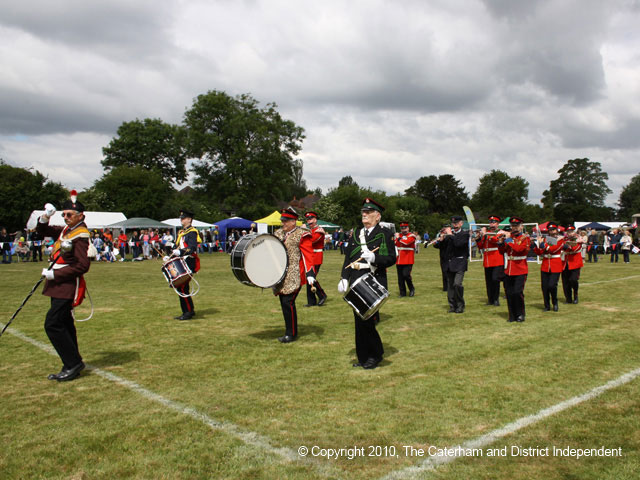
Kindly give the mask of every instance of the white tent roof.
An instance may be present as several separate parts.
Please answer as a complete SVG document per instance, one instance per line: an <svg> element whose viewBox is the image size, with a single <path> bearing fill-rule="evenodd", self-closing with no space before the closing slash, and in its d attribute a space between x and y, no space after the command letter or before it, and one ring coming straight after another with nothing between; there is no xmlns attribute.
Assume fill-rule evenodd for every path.
<svg viewBox="0 0 640 480"><path fill-rule="evenodd" d="M89 229L102 229L109 225L126 220L126 216L120 212L106 212L84 211L85 223ZM46 212L43 210L34 210L31 214L27 222L26 227L29 229L34 229L40 216ZM50 225L59 226L64 226L65 224L60 212L56 212L49 222Z"/></svg>
<svg viewBox="0 0 640 480"><path fill-rule="evenodd" d="M192 220L192 226L198 228L211 228L215 226L216 225L197 220L193 219L195 220ZM166 219L161 222L166 223L175 227L181 227L182 225L180 219L181 218L174 218L170 219Z"/></svg>

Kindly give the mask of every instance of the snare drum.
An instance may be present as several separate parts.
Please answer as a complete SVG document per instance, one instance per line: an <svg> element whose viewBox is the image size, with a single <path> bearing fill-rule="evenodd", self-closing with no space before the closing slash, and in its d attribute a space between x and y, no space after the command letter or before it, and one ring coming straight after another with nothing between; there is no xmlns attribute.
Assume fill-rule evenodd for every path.
<svg viewBox="0 0 640 480"><path fill-rule="evenodd" d="M343 298L363 320L366 320L376 313L389 297L389 293L384 286L377 281L371 273L368 273L357 279L350 287L349 291L346 292Z"/></svg>
<svg viewBox="0 0 640 480"><path fill-rule="evenodd" d="M269 288L281 282L285 276L288 265L288 256L284 244L276 236L269 234L249 234L242 237L236 244L231 253L231 268L234 275L241 283L261 288Z"/></svg>
<svg viewBox="0 0 640 480"><path fill-rule="evenodd" d="M176 289L188 282L191 278L191 271L182 257L174 257L169 260L162 266L161 270L170 286Z"/></svg>

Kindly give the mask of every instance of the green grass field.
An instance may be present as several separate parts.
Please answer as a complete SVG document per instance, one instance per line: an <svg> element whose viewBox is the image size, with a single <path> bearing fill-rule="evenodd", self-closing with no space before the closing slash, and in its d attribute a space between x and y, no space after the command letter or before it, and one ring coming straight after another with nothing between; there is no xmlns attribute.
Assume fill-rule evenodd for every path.
<svg viewBox="0 0 640 480"><path fill-rule="evenodd" d="M325 307L301 308L307 299L303 291L298 298L300 341L284 346L275 339L285 331L278 301L270 292L240 284L231 273L227 254L202 255L201 292L194 299L198 317L188 323L172 320L179 312L178 296L165 284L158 261L94 264L86 278L95 307L94 319L78 325L80 349L89 367L76 382L49 382L45 376L60 369L59 358L42 348L49 343L42 327L49 299L37 292L0 340L0 478L5 479L242 479L412 478L408 467L420 466L427 456L406 455L405 446L427 449L457 446L586 392L640 368L640 258L632 255L632 264L610 264L607 257L583 267L579 305L560 304L560 313L542 312L538 265L532 263L526 289L527 319L523 324L507 323L507 306L487 307L481 262L473 262L465 278L466 313L450 315L441 283L437 251L429 249L417 255L413 274L417 292L414 298L398 298L395 268L389 270L390 299L383 308L379 330L387 353L379 369L368 371L350 367L355 358L352 312L336 291L342 258L339 252L328 251L319 278L330 297ZM414 472L417 478L456 479L637 479L640 463L640 377L500 438L482 449L485 454ZM41 263L0 264L0 322L7 322L39 277ZM488 449L513 448L621 448L621 457L487 456ZM297 453L299 448L317 449L364 448L364 456L334 459ZM86 301L77 317L89 314Z"/></svg>

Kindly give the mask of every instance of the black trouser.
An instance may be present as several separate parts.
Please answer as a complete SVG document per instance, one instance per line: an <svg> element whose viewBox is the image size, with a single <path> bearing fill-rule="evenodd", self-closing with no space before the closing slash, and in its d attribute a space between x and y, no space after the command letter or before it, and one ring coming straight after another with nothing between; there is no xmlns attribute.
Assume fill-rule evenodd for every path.
<svg viewBox="0 0 640 480"><path fill-rule="evenodd" d="M191 296L183 297L184 296L179 296L180 301L180 305L183 313L191 312L192 314L194 311L194 306L193 301ZM189 281L179 287L178 290L182 295L188 295L190 292Z"/></svg>
<svg viewBox="0 0 640 480"><path fill-rule="evenodd" d="M614 256L616 264L618 261L618 245L615 245L615 249L614 246L611 246L611 251L610 262L613 263L614 261Z"/></svg>
<svg viewBox="0 0 640 480"><path fill-rule="evenodd" d="M44 326L48 337L63 363L64 367L70 369L82 362L82 358L79 352L78 345L77 335L72 312L72 299L51 298L51 307L47 313Z"/></svg>
<svg viewBox="0 0 640 480"><path fill-rule="evenodd" d="M598 262L597 249L597 245L587 246L588 256L588 262Z"/></svg>
<svg viewBox="0 0 640 480"><path fill-rule="evenodd" d="M32 258L34 262L37 261L38 258L40 262L41 260L42 262L42 247L40 246L34 246L36 245L32 246L32 251L33 253Z"/></svg>
<svg viewBox="0 0 640 480"><path fill-rule="evenodd" d="M443 287L443 291L447 291L448 289L448 282L447 277L446 266L447 264L441 262L440 266L441 266L442 281Z"/></svg>
<svg viewBox="0 0 640 480"><path fill-rule="evenodd" d="M527 277L527 273L522 275L511 276L506 275L504 280L509 314L509 319L514 320L521 315L524 319L525 314L524 291Z"/></svg>
<svg viewBox="0 0 640 480"><path fill-rule="evenodd" d="M292 337L296 337L298 333L297 311L296 310L295 301L299 292L299 289L290 294L280 294L279 298L285 322L285 334Z"/></svg>
<svg viewBox="0 0 640 480"><path fill-rule="evenodd" d="M364 363L370 358L380 361L383 357L384 351L381 339L375 325L379 322L379 311L366 320L362 320L358 314L354 311L355 327L355 336L356 352L359 363Z"/></svg>
<svg viewBox="0 0 640 480"><path fill-rule="evenodd" d="M625 263L629 263L630 261L630 250L625 250L623 249L622 251Z"/></svg>
<svg viewBox="0 0 640 480"><path fill-rule="evenodd" d="M558 301L557 296L557 289L560 273L556 273L548 272L541 271L541 285L543 296L544 305L546 308L550 308L551 304L557 305Z"/></svg>
<svg viewBox="0 0 640 480"><path fill-rule="evenodd" d="M488 302L489 304L493 304L499 301L500 293L500 289L501 283L504 278L504 268L501 264L500 266L485 267L485 279Z"/></svg>
<svg viewBox="0 0 640 480"><path fill-rule="evenodd" d="M449 305L451 309L464 309L465 306L463 281L465 272L464 271L456 272L447 271L447 282L448 286L447 295Z"/></svg>
<svg viewBox="0 0 640 480"><path fill-rule="evenodd" d="M579 281L580 273L581 268L569 270L566 266L562 273L562 282L565 298L568 303L572 303L574 299L578 298Z"/></svg>
<svg viewBox="0 0 640 480"><path fill-rule="evenodd" d="M414 284L413 286L411 275L413 264L403 264L405 265L396 264L398 277L399 292L401 296L406 296L406 288L408 287L409 291L414 291Z"/></svg>
<svg viewBox="0 0 640 480"><path fill-rule="evenodd" d="M312 286L307 283L306 287L307 293L307 305L316 305L318 301L326 296L326 294L319 283L317 277L317 275L320 269L321 265L316 265L312 267L316 276L316 280L313 286L314 286L316 290L315 294L312 290ZM317 294L317 300L315 299Z"/></svg>

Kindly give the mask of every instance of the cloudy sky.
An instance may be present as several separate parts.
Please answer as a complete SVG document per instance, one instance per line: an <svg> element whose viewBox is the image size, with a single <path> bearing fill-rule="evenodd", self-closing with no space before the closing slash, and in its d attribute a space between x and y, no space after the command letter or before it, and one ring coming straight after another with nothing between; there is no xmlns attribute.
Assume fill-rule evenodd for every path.
<svg viewBox="0 0 640 480"><path fill-rule="evenodd" d="M135 0L88 1L84 0L0 0L0 158L11 165L34 168L71 188L87 188L102 175L101 153L123 121L155 117L169 123L178 123L197 95L216 89L232 95L248 93L262 103L276 102L282 115L307 130L301 155L308 187L326 190L349 174L361 185L396 193L412 185L420 176L452 174L462 181L469 193L474 193L480 176L496 168L523 177L530 182L530 201L537 202L566 160L586 157L601 163L614 193L606 200L613 207L621 190L640 169L640 0L341 0Z"/></svg>

